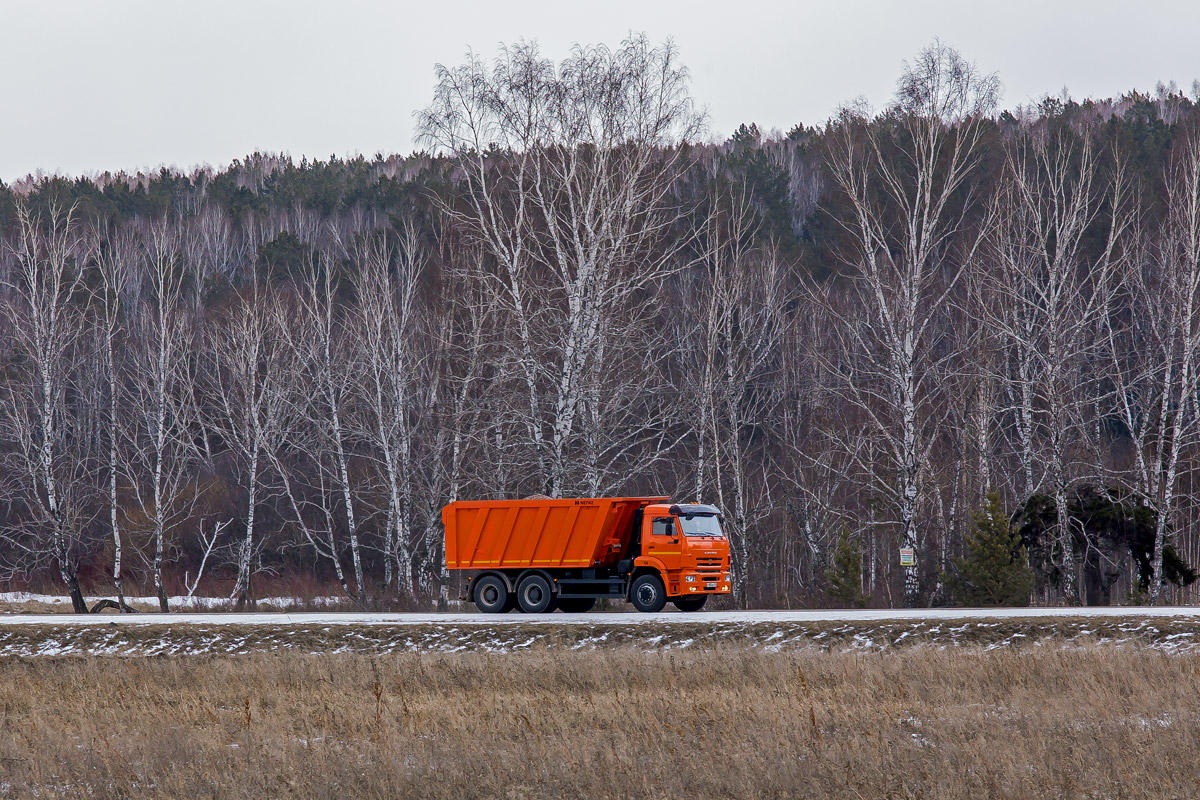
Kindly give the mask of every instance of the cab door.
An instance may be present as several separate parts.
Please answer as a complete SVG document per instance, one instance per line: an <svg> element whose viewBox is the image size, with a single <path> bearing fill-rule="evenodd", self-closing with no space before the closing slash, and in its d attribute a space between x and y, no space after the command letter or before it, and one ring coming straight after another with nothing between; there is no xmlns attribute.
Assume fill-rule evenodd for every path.
<svg viewBox="0 0 1200 800"><path fill-rule="evenodd" d="M649 557L654 557L660 560L666 569L673 571L679 568L682 550L681 543L681 535L674 517L669 516L652 518L649 533L645 538L644 554Z"/></svg>

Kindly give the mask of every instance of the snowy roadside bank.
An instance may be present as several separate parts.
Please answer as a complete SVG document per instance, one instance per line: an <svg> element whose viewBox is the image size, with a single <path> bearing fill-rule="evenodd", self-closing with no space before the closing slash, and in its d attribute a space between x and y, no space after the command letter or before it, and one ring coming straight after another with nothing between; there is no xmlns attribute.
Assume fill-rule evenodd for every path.
<svg viewBox="0 0 1200 800"><path fill-rule="evenodd" d="M1144 613L1087 613L1075 608L1070 615L929 612L924 616L855 612L741 612L698 614L608 614L487 617L482 615L391 614L199 614L72 617L67 615L13 616L0 619L0 657L99 656L122 657L232 655L268 652L313 654L422 652L429 653L487 652L508 653L547 648L590 651L623 648L680 652L711 649L775 651L794 650L877 653L916 646L975 649L1130 647L1173 653L1200 653L1200 614L1155 608Z"/></svg>
<svg viewBox="0 0 1200 800"><path fill-rule="evenodd" d="M158 613L82 615L64 614L0 614L0 628L28 625L98 626L181 625L251 626L356 625L362 626L475 625L493 628L512 626L535 626L658 625L662 624L707 626L729 623L814 623L911 622L1064 619L1106 620L1191 620L1200 626L1200 607L1117 607L1005 608L869 609L770 611L706 611L689 614L671 611L654 614L616 612L575 614L527 615L515 612L504 615L487 615L476 613L263 612L247 613L220 612L206 613L191 610L207 608L201 603L166 616Z"/></svg>

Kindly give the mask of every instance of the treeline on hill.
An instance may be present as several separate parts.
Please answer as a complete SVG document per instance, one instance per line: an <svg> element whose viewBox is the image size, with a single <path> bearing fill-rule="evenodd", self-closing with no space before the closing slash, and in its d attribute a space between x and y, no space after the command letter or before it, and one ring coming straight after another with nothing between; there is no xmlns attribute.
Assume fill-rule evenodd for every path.
<svg viewBox="0 0 1200 800"><path fill-rule="evenodd" d="M438 73L434 99L418 120L426 153L309 162L258 153L223 170L32 178L2 188L2 353L0 559L9 586L60 581L85 611L84 594L141 591L227 593L250 605L263 575L314 575L362 603L434 604L458 591L442 567L440 508L454 498L658 494L719 504L732 545L741 604L930 604L1004 597L1006 602L1189 601L1199 559L1200 205L1200 109L1177 90L1080 103L1064 98L997 114L997 83L939 43L904 66L893 104L879 112L850 107L824 125L771 136L744 125L727 142L702 145L703 124L674 51L636 36L615 49L581 48L557 65L527 44Z"/></svg>

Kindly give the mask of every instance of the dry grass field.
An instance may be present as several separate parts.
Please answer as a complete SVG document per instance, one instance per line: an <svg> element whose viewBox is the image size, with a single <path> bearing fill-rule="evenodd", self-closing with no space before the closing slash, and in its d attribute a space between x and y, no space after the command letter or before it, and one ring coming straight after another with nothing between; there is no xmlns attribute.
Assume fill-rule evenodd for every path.
<svg viewBox="0 0 1200 800"><path fill-rule="evenodd" d="M353 798L799 797L876 798L1178 798L1200 796L1200 662L1194 657L1120 647L1013 648L999 649L914 647L881 653L767 652L761 649L716 646L700 650L650 653L630 648L582 652L556 647L504 654L463 653L306 655L297 653L145 658L77 657L7 659L0 663L0 797Z"/></svg>

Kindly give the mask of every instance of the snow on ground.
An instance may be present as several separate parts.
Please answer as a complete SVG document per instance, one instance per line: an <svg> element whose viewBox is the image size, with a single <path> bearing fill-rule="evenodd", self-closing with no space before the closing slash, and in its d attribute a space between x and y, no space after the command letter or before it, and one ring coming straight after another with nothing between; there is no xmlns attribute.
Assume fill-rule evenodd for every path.
<svg viewBox="0 0 1200 800"><path fill-rule="evenodd" d="M1147 648L1169 653L1200 653L1200 608L957 609L830 611L751 611L647 614L607 613L534 615L325 613L281 614L202 613L113 615L17 614L0 617L0 658L70 655L141 656L290 652L316 654L417 652L434 653L511 653L529 649L599 650L614 648L685 652L698 649L727 648L785 651L881 652L912 647L997 649L1123 647Z"/></svg>
<svg viewBox="0 0 1200 800"><path fill-rule="evenodd" d="M72 602L70 596L29 593L25 592L0 592L0 605L40 604L55 606L70 606ZM227 597L190 596L168 596L171 609L219 609L232 607L233 601ZM259 604L266 607L283 608L307 604L318 606L331 606L346 602L345 597L318 597L309 599L298 597L268 597L258 600ZM158 609L158 596L126 596L126 603L138 609L147 608ZM101 597L87 597L89 605L93 605ZM115 595L108 598L115 600Z"/></svg>

